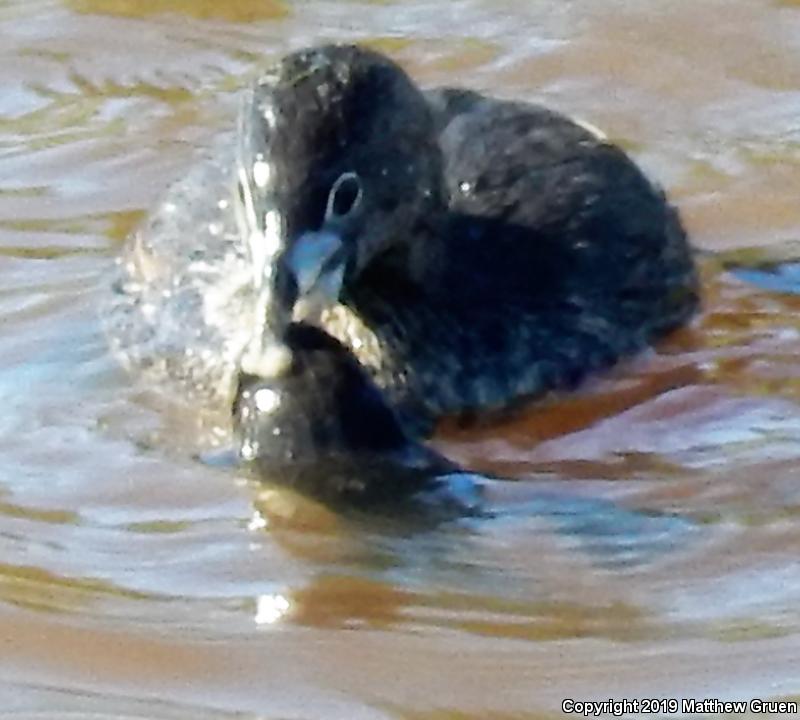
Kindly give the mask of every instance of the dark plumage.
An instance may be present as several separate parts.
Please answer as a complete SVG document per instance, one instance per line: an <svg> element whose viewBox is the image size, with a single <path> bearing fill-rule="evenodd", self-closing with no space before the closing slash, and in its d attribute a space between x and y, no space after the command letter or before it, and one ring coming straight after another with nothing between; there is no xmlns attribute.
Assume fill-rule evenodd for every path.
<svg viewBox="0 0 800 720"><path fill-rule="evenodd" d="M267 326L279 335L292 316L313 320L348 347L410 426L427 430L438 416L498 409L550 389L573 386L589 371L605 367L686 321L698 306L698 287L691 252L677 212L620 148L567 117L534 105L490 99L473 92L446 88L422 94L396 64L375 52L352 46L327 46L291 54L264 76L253 92L240 155L245 170L244 193L252 199L258 242L270 242L263 280L272 290Z"/></svg>
<svg viewBox="0 0 800 720"><path fill-rule="evenodd" d="M303 492L330 503L368 506L390 505L408 499L418 492L436 490L442 476L455 470L455 466L408 436L382 394L346 348L318 328L294 323L286 329L284 340L291 353L291 364L279 375L270 379L241 375L232 412L241 458L253 462L262 478L290 485Z"/></svg>

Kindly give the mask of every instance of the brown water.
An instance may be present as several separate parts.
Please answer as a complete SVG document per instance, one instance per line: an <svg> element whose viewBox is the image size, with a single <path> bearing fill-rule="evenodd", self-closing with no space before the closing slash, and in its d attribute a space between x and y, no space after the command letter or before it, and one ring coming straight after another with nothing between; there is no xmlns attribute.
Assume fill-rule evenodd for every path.
<svg viewBox="0 0 800 720"><path fill-rule="evenodd" d="M800 295L789 274L783 292L763 289L774 276L756 273L757 285L724 270L725 264L800 259L800 5L762 0L679 0L623 1L468 0L391 2L123 0L0 0L0 717L520 719L556 714L563 698L798 696L800 687ZM228 125L235 91L264 59L297 46L328 39L369 40L404 61L424 83L458 82L504 95L540 100L590 119L631 150L679 203L697 245L715 255L704 260L706 310L692 327L581 390L498 428L446 431L438 446L467 465L520 479L506 488L516 510L495 520L412 531L340 519L282 493L260 492L232 470L210 468L191 458L198 429L181 409L161 407L110 360L98 318L110 266L125 236L213 132Z"/></svg>

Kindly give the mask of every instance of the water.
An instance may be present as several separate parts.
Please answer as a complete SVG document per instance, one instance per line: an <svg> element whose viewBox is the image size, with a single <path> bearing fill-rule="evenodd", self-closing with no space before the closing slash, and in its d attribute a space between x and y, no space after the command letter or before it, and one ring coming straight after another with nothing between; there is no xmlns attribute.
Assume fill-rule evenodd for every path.
<svg viewBox="0 0 800 720"><path fill-rule="evenodd" d="M17 718L400 718L411 720L549 717L564 700L646 697L797 697L800 693L800 300L796 268L800 253L800 7L795 3L736 0L570 3L470 0L447 2L191 2L187 0L0 1L0 469L0 715ZM539 100L589 119L627 147L679 204L703 259L705 311L691 327L567 397L555 398L510 421L487 428L445 428L437 447L469 467L517 479L490 489L503 512L497 518L414 528L394 521L336 516L286 493L257 488L233 469L211 467L194 459L199 444L213 444L219 417L198 416L131 381L109 355L98 315L120 245L171 179L186 171L194 152L232 122L237 91L265 60L312 41L359 39L392 53L426 84L457 82L505 96Z"/></svg>

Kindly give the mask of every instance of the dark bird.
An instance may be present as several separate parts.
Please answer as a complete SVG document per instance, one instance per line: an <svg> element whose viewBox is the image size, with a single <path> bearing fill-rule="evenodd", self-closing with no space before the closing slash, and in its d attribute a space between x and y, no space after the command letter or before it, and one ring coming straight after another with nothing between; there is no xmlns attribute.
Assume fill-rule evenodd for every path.
<svg viewBox="0 0 800 720"><path fill-rule="evenodd" d="M241 370L266 379L279 372L278 352L291 321L312 322L347 346L409 430L426 433L441 415L477 415L511 406L552 389L572 387L591 371L603 368L686 322L698 306L698 282L691 251L677 212L623 151L590 127L534 104L494 99L463 89L420 90L397 64L379 53L357 46L333 45L298 51L280 60L246 92L236 137L223 138L209 157L176 183L124 253L108 321L113 344L127 363L143 369L152 380L179 379L197 393L230 403Z"/></svg>
<svg viewBox="0 0 800 720"><path fill-rule="evenodd" d="M241 374L232 410L239 458L254 466L260 478L290 487L329 504L342 507L391 508L393 512L415 499L427 501L427 507L467 512L472 508L452 492L461 477L460 486L473 483L455 465L409 436L385 398L353 356L342 344L314 326L292 323L282 336L291 358L281 372L270 378Z"/></svg>
<svg viewBox="0 0 800 720"><path fill-rule="evenodd" d="M304 50L285 57L258 81L249 97L240 134L240 196L265 294L265 332L277 335L291 318L313 320L352 351L407 422L425 430L441 415L476 413L503 407L553 388L571 387L589 372L606 366L685 322L698 306L698 286L690 248L676 210L622 150L594 130L550 110L526 103L495 100L471 91L447 88L422 93L394 61L362 47L333 45Z"/></svg>

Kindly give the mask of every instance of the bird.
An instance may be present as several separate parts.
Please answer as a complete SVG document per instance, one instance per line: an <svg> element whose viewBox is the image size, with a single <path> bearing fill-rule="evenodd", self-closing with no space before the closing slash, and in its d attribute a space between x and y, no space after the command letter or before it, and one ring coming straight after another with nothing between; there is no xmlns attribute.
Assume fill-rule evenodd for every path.
<svg viewBox="0 0 800 720"><path fill-rule="evenodd" d="M270 289L266 323L276 334L291 319L311 320L349 347L407 422L425 432L439 417L499 409L551 389L574 386L590 371L605 367L685 322L697 308L699 292L691 250L677 211L623 150L592 129L538 105L494 99L455 87L422 92L397 64L375 51L356 46L330 45L292 53L257 81L248 99L248 121L243 130L239 192L252 210L253 242L268 245L253 252L264 259L264 285Z"/></svg>
<svg viewBox="0 0 800 720"><path fill-rule="evenodd" d="M380 52L358 45L332 44L294 51L273 64L243 93L237 128L205 167L178 180L121 259L111 320L114 347L130 362L204 390L213 385L229 403L241 374L270 379L288 366L286 330L296 323L314 324L345 347L369 375L408 432L428 436L442 417L478 418L512 410L552 390L575 388L588 374L606 368L686 323L699 308L700 290L692 249L677 210L623 149L589 125L532 102L499 99L465 88L420 89L400 65Z"/></svg>
<svg viewBox="0 0 800 720"><path fill-rule="evenodd" d="M345 510L367 509L373 512L387 511L394 515L404 509L462 516L478 512L481 489L472 476L409 433L372 379L347 348L318 327L302 323L290 323L282 338L290 354L288 364L281 372L269 377L239 373L232 409L236 459L245 467L250 467L260 481L288 487L329 506Z"/></svg>

